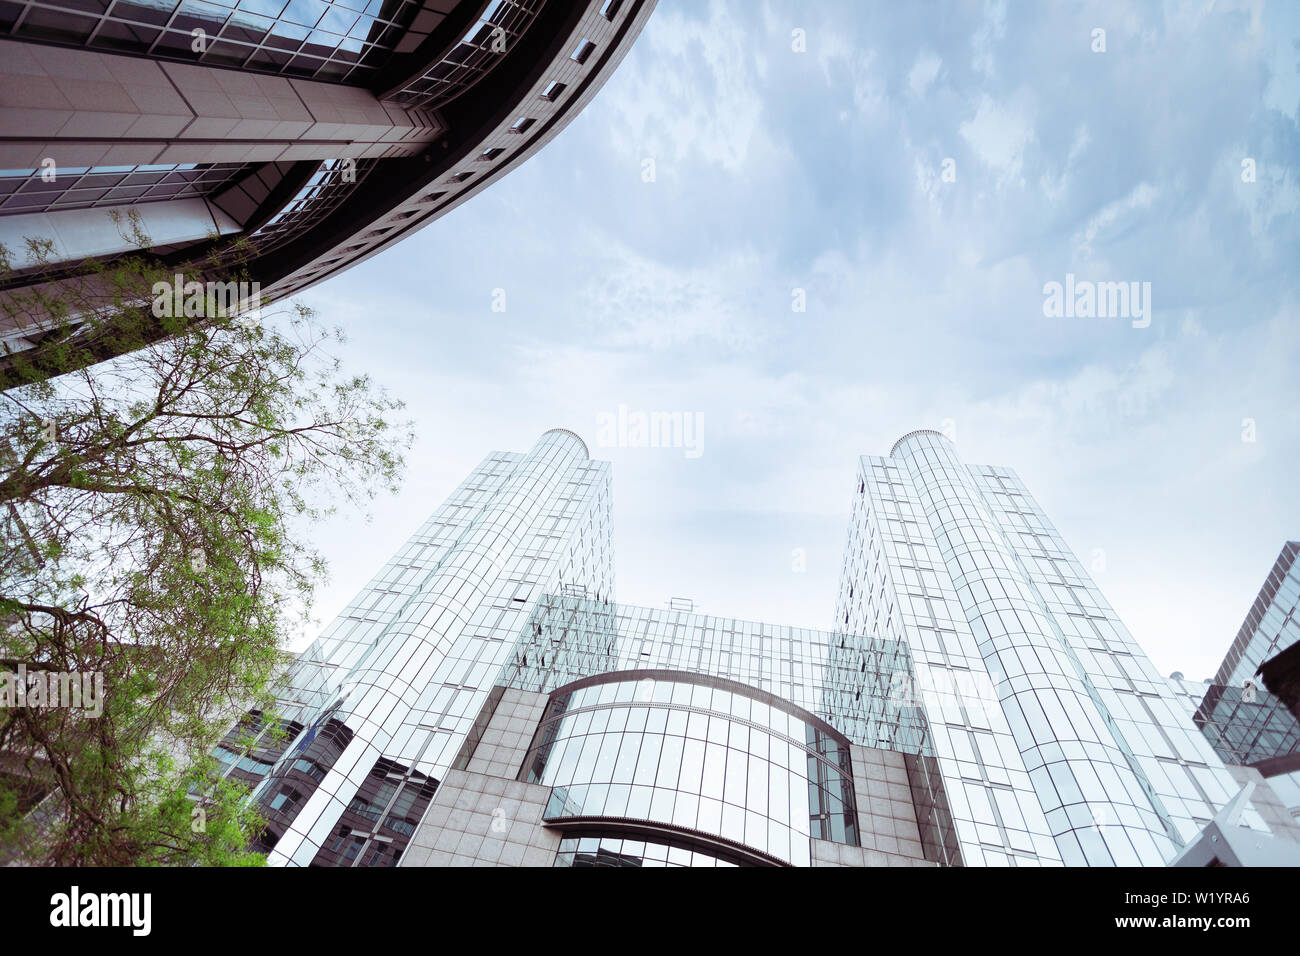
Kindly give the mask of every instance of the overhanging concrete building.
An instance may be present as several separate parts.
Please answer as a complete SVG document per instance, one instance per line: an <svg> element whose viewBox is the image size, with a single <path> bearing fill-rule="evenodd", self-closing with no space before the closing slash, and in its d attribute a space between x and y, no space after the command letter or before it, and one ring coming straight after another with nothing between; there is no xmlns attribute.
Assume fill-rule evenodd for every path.
<svg viewBox="0 0 1300 956"><path fill-rule="evenodd" d="M243 237L253 248L246 267L267 301L297 292L365 260L419 230L518 166L558 134L593 97L624 56L654 8L654 0L111 0L103 3L24 0L0 3L0 241L17 256L7 289L67 281L64 273L89 256L108 259L131 248L112 214L132 210L159 254L174 263L205 263ZM27 351L33 360L44 342L76 332L36 322L0 329L0 373L6 352ZM52 269L23 271L24 236L54 240ZM86 341L95 358L109 357L110 344Z"/></svg>
<svg viewBox="0 0 1300 956"><path fill-rule="evenodd" d="M1007 468L964 465L947 439L927 430L906 435L885 458L863 457L854 481L852 515L833 629L815 630L618 604L614 598L610 472L572 432L548 431L528 454L492 453L298 660L278 707L286 741L241 748L233 732L218 754L229 773L251 786L270 823L261 841L273 865L770 866L1159 865L1201 857L1187 850L1209 826L1245 834L1237 859L1275 859L1250 849L1275 831L1117 618L1014 473Z"/></svg>

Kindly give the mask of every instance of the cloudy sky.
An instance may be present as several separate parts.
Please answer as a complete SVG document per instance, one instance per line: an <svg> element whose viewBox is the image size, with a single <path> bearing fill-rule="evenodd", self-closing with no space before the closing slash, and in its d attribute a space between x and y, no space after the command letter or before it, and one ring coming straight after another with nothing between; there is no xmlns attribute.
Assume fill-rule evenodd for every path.
<svg viewBox="0 0 1300 956"><path fill-rule="evenodd" d="M535 159L421 233L304 297L350 334L346 360L406 400L420 436L403 494L377 503L367 527L350 511L312 533L333 567L316 609L327 621L490 449L526 451L545 428L570 427L613 464L618 599L652 606L687 596L705 613L829 628L858 455L887 455L894 440L914 428L948 428L966 461L1014 467L1096 579L1158 668L1198 679L1213 673L1285 539L1300 537L1300 168L1300 3L930 4L661 1L639 41L592 105ZM1151 283L1151 320L1044 316L1044 284L1080 280ZM598 446L598 417L622 407L698 415L702 451ZM495 289L505 290L505 312L492 310Z"/></svg>

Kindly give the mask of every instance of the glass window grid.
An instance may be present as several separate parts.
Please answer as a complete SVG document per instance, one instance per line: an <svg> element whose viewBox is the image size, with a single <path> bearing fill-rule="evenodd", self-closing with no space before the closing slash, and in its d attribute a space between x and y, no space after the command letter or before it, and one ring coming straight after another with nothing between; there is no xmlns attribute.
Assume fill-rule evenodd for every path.
<svg viewBox="0 0 1300 956"><path fill-rule="evenodd" d="M204 64L237 67L244 70L363 85L387 62L421 5L411 0L131 0L5 0L0 30L13 36ZM193 29L204 29L208 39L202 51L194 51Z"/></svg>
<svg viewBox="0 0 1300 956"><path fill-rule="evenodd" d="M633 680L590 685L555 698L538 734L525 766L530 781L554 787L546 818L581 816L629 817L709 832L793 862L807 863L809 836L857 845L856 812L847 748L824 731L786 711L740 693L696 683Z"/></svg>
<svg viewBox="0 0 1300 956"><path fill-rule="evenodd" d="M301 723L279 719L269 721L262 712L254 710L248 713L229 731L213 752L220 765L219 776L232 778L251 788L256 787L267 776L288 747L303 729Z"/></svg>
<svg viewBox="0 0 1300 956"><path fill-rule="evenodd" d="M613 671L650 670L678 671L722 678L764 691L801 709L817 715L858 744L906 753L919 753L925 746L924 714L900 700L896 690L911 673L911 659L902 643L847 634L748 622L668 610L573 600L557 594L544 597L497 683L546 694L581 678Z"/></svg>
<svg viewBox="0 0 1300 956"><path fill-rule="evenodd" d="M569 590L602 598L613 589L612 518L609 464L574 456L572 437L557 430L544 434L530 454L491 453L297 660L280 695L281 712L310 719L350 688L344 713L373 735L377 727L382 734L383 756L439 781L452 766L539 596ZM398 673L411 680L411 655L428 640L428 628L445 612L445 588L428 589L431 578L477 563L481 548L495 549L487 588L436 662L425 665L417 698L396 699L387 676L357 682L357 675ZM343 813L364 780L364 758L348 776L331 775L321 787ZM287 852L296 863L309 864L324 838L309 834ZM398 616L421 621L397 640L383 639ZM499 529L501 509L529 514L526 526ZM471 553L462 547L472 538L476 542Z"/></svg>
<svg viewBox="0 0 1300 956"><path fill-rule="evenodd" d="M420 76L392 94L391 99L398 104L409 107L438 108L451 101L479 80L501 61L531 24L546 0L492 0L476 22L465 33L458 44Z"/></svg>
<svg viewBox="0 0 1300 956"><path fill-rule="evenodd" d="M254 165L237 163L215 164L179 164L56 168L54 182L46 182L41 178L42 170L0 170L0 215L51 212L61 210L137 204L209 196L252 170Z"/></svg>
<svg viewBox="0 0 1300 956"><path fill-rule="evenodd" d="M1144 854L1149 862L1160 862L1170 854L1173 824L1143 772L1140 762L1124 745L1125 738L1108 725L1106 704L1083 672L1055 619L1065 607L1055 607L1051 598L1068 599L1069 608L1087 613L1100 611L1100 595L1081 603L1082 578L1077 588L1064 588L1060 575L1063 563L1017 553L1007 545L1006 527L1046 532L1050 526L1006 470L965 468L942 440L925 436L913 443L929 451L906 456L909 467L925 488L943 488L943 506L935 509L936 526L950 529L946 541L961 540L961 547L947 558L965 573L954 578L968 615L979 631L980 649L992 673L1009 692L1001 701L1028 770L1049 764L1056 787L1037 791L1066 864L1134 863ZM1093 785L1102 766L1108 775L1117 775L1126 784L1110 795ZM1147 830L1137 836L1115 822L1126 804L1125 820L1136 816ZM985 592L984 603L963 574L976 575ZM1048 567L1047 575L1035 576L1034 567Z"/></svg>
<svg viewBox="0 0 1300 956"><path fill-rule="evenodd" d="M900 692L914 675L905 644L891 640L718 618L677 611L579 601L553 595L543 599L498 683L547 694L577 679L613 671L653 669L686 671L733 681L770 693L820 717L857 744L893 750L915 759L909 772L914 801L931 828L921 834L926 858L960 865L950 814L938 766L919 757L932 752L924 712Z"/></svg>
<svg viewBox="0 0 1300 956"><path fill-rule="evenodd" d="M315 227L343 203L347 196L378 166L378 160L371 159L355 160L332 159L324 161L305 186L268 221L247 237L262 255L284 245Z"/></svg>
<svg viewBox="0 0 1300 956"><path fill-rule="evenodd" d="M1300 561L1295 560L1300 553L1300 542L1289 541L1283 547L1214 679L1214 684L1242 687L1248 679L1259 685L1259 680L1255 675L1260 665L1300 641Z"/></svg>
<svg viewBox="0 0 1300 956"><path fill-rule="evenodd" d="M1193 718L1217 753L1229 764L1250 764L1300 752L1300 723L1285 705L1261 686L1252 691L1253 699L1247 701L1245 689L1237 686L1203 685L1205 695L1196 710Z"/></svg>
<svg viewBox="0 0 1300 956"><path fill-rule="evenodd" d="M856 490L836 620L846 627L909 642L918 668L933 674L959 676L984 673L983 661L930 528L932 504L918 495L897 459L863 458ZM928 767L934 772L914 774L929 791L913 793L919 809L946 804L951 817L921 813L922 840L930 854L950 862L1011 865L1023 862L1060 862L1048 825L1037 805L1009 730L996 708L966 707L953 695L934 695L921 692L939 762ZM926 769L925 761L911 758L919 772ZM1014 795L1014 813L1006 801Z"/></svg>
<svg viewBox="0 0 1300 956"><path fill-rule="evenodd" d="M554 867L733 867L741 865L721 858L696 847L680 843L647 839L626 838L620 835L586 835L581 837L566 836L562 838L554 863Z"/></svg>
<svg viewBox="0 0 1300 956"><path fill-rule="evenodd" d="M985 669L1029 707L1008 706L1006 720L1027 722L1016 733L1033 739L1029 721L1052 721L1064 740L1047 740L1019 761L1015 746L1004 769L955 757L952 724L929 712L945 778L983 775L984 790L997 791L1003 778L1038 802L1023 766L1034 767L1043 805L1062 799L1044 765L1061 761L1080 768L1066 790L1096 796L1095 780L1101 780L1111 804L1072 803L1052 812L1049 827L1039 807L1026 808L1041 821L1029 835L1043 863L1060 854L1070 863L1168 859L1173 843L1168 833L1194 834L1210 815L1227 776L1206 741L1191 725L1161 680L1014 473L1004 468L963 466L938 434L917 434L900 441L891 459L863 457L836 618L847 627L909 641L919 668ZM1015 837L1023 844L1025 834L972 818L964 790L952 797L963 852L969 862L1008 862ZM923 587L925 568L937 569L963 598L947 616L958 629L954 636ZM930 526L968 542L992 525L992 541L1014 543L1014 548L979 546L940 553ZM963 604L992 616L965 618ZM1058 833L1059 852L1038 830ZM972 640L962 659L952 647ZM1089 678L1072 686L1071 671ZM1008 648L1002 634L1020 637Z"/></svg>
<svg viewBox="0 0 1300 956"><path fill-rule="evenodd" d="M350 800L337 822L331 838L312 861L312 865L349 866L395 866L436 792L436 781L391 760L382 757L372 767Z"/></svg>
<svg viewBox="0 0 1300 956"><path fill-rule="evenodd" d="M1022 536L1018 542L1026 576L1038 590L1067 651L1086 663L1090 684L1096 688L1098 718L1117 727L1124 750L1117 755L1141 767L1132 804L1148 831L1173 828L1182 840L1195 835L1236 790L1207 741L1186 718L1186 712L1171 695L1168 683L1159 676L1014 473L1008 469L971 468L999 515L1034 513L1035 534ZM1155 851L1142 846L1144 860L1167 858L1170 850L1157 838ZM1248 825L1263 826L1253 808L1243 815ZM1118 852L1127 854L1128 848L1120 843ZM1135 844L1145 841L1129 833Z"/></svg>

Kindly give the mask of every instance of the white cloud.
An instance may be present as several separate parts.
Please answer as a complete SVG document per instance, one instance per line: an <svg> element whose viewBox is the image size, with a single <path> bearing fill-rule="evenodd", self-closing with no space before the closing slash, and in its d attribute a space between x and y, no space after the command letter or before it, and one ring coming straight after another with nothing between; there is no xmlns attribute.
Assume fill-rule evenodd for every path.
<svg viewBox="0 0 1300 956"><path fill-rule="evenodd" d="M747 30L736 21L735 10L717 1L710 6L707 20L697 20L669 8L657 9L637 43L649 47L651 68L638 72L623 66L629 72L602 94L603 107L614 120L609 132L616 152L631 156L657 158L658 175L674 177L674 165L693 155L733 172L745 168L752 145L766 138L761 126L762 101L757 87L766 71L765 57L750 41ZM706 75L711 94L702 97L696 78L701 71Z"/></svg>
<svg viewBox="0 0 1300 956"><path fill-rule="evenodd" d="M1300 184L1293 166L1254 154L1248 147L1241 145L1227 153L1220 168L1226 181L1232 183L1234 196L1248 217L1250 234L1262 251L1271 254L1274 248L1268 234L1275 219L1291 219L1300 209ZM1250 157L1254 162L1254 182L1244 182L1242 161Z"/></svg>
<svg viewBox="0 0 1300 956"><path fill-rule="evenodd" d="M1079 159L1092 141L1087 124L1081 122L1076 129L1073 141L1064 165L1059 174L1054 174L1049 170L1045 170L1040 180L1040 187L1048 200L1053 203L1058 203L1069 195L1072 179Z"/></svg>
<svg viewBox="0 0 1300 956"><path fill-rule="evenodd" d="M593 341L615 348L633 348L659 352L710 343L722 346L734 354L752 352L765 338L761 325L744 311L745 296L736 294L761 266L749 253L737 252L712 263L707 267L678 268L655 261L606 236L599 236L589 244L590 278L577 294L580 318Z"/></svg>
<svg viewBox="0 0 1300 956"><path fill-rule="evenodd" d="M972 67L978 72L991 77L996 71L994 56L995 43L1005 38L1007 6L1005 0L987 0L984 7L984 18L980 27L972 37L971 43L972 53Z"/></svg>
<svg viewBox="0 0 1300 956"><path fill-rule="evenodd" d="M1026 146L1035 139L1032 119L1027 106L1022 99L998 104L987 94L983 94L973 117L960 125L959 132L981 161L999 173L1000 183L1021 179Z"/></svg>
<svg viewBox="0 0 1300 956"><path fill-rule="evenodd" d="M938 77L943 60L937 55L931 52L925 52L918 57L908 75L908 84L914 96L919 99L924 97L930 87Z"/></svg>
<svg viewBox="0 0 1300 956"><path fill-rule="evenodd" d="M1080 259L1092 258L1094 243L1109 232L1127 223L1137 214L1149 210L1160 194L1160 190L1144 181L1138 184L1124 197L1106 204L1090 218L1082 230L1073 237L1073 244L1076 256Z"/></svg>

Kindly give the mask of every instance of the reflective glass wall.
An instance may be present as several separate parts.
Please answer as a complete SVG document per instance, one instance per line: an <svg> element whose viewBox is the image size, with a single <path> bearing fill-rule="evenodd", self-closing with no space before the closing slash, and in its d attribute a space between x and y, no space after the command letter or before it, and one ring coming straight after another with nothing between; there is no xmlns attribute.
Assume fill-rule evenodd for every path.
<svg viewBox="0 0 1300 956"><path fill-rule="evenodd" d="M706 850L695 844L666 837L649 839L591 830L580 836L567 836L561 841L554 865L558 867L733 867L746 864L728 858L719 852Z"/></svg>
<svg viewBox="0 0 1300 956"><path fill-rule="evenodd" d="M741 683L816 715L858 745L916 754L925 749L925 716L908 693L913 684L912 660L905 643L840 631L834 632L718 617L686 611L618 604L558 593L541 598L500 675L499 684L546 694L578 679L612 671L663 669L703 675Z"/></svg>
<svg viewBox="0 0 1300 956"><path fill-rule="evenodd" d="M684 674L634 671L603 676L554 693L526 761L523 779L554 788L543 817L549 821L596 817L631 819L707 833L796 865L809 865L809 837L859 844L848 741L812 715L737 683Z"/></svg>
<svg viewBox="0 0 1300 956"><path fill-rule="evenodd" d="M903 436L888 458L862 458L837 612L840 625L909 643L963 856L971 863L997 865L1163 865L1237 791L1231 776L1015 474L1007 468L964 465L947 437L925 430ZM945 689L963 681L971 688L947 707ZM1252 808L1242 817L1251 827L1266 828Z"/></svg>
<svg viewBox="0 0 1300 956"><path fill-rule="evenodd" d="M636 607L553 593L540 601L497 681L504 686L548 694L580 678L617 671L653 670L682 671L736 682L815 715L853 744L904 754L925 858L948 866L963 863L942 778L934 761L935 750L928 736L926 712L915 695L911 655L903 642L844 631L832 632L716 617L683 610Z"/></svg>
<svg viewBox="0 0 1300 956"><path fill-rule="evenodd" d="M457 756L538 598L566 588L604 597L613 586L608 463L591 461L582 440L559 428L545 433L527 455L495 453L482 463L294 663L280 697L280 713L310 729L327 713L354 736L303 801L294 803L292 820L279 835L269 862L307 865L339 839L339 826L349 827L345 840L331 853L347 855L356 836L364 837L355 858L386 866L393 858L370 844L393 843L383 820L370 820L382 797L400 802L441 780ZM371 777L380 766L400 769L403 785L391 794ZM291 773L292 750L276 769L276 776ZM259 798L274 800L268 782ZM373 799L364 792L378 786Z"/></svg>
<svg viewBox="0 0 1300 956"><path fill-rule="evenodd" d="M1300 723L1285 704L1262 687L1225 686L1214 684L1205 686L1205 694L1194 716L1194 720L1219 755L1229 764L1250 764L1300 753Z"/></svg>
<svg viewBox="0 0 1300 956"><path fill-rule="evenodd" d="M414 0L0 0L0 33L22 38L270 73L363 85L390 59L422 5Z"/></svg>
<svg viewBox="0 0 1300 956"><path fill-rule="evenodd" d="M1260 683L1255 675L1260 665L1300 641L1300 555L1300 542L1291 541L1284 545L1214 679L1217 685L1243 687L1248 680Z"/></svg>

